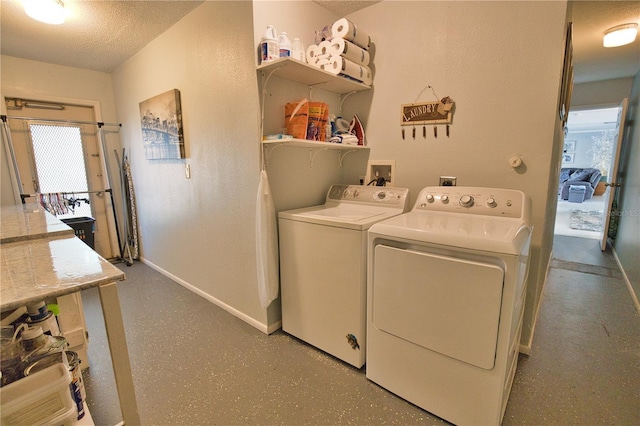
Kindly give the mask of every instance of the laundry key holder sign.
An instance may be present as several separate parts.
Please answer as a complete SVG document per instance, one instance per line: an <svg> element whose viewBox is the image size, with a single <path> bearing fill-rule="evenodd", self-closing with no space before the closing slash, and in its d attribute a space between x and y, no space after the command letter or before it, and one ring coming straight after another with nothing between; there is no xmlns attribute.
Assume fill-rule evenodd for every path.
<svg viewBox="0 0 640 426"><path fill-rule="evenodd" d="M450 98L446 97L439 101L408 104L402 104L402 108L401 125L407 125L442 124L450 124L452 120L452 111L454 104Z"/></svg>

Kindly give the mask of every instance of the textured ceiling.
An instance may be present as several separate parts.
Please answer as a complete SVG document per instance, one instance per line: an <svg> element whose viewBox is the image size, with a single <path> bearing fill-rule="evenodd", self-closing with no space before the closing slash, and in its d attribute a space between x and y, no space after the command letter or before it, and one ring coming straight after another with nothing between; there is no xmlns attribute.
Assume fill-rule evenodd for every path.
<svg viewBox="0 0 640 426"><path fill-rule="evenodd" d="M377 3L381 2L382 0L365 1L347 0L313 0L314 2L337 15L337 16L342 17L346 16L352 13Z"/></svg>
<svg viewBox="0 0 640 426"><path fill-rule="evenodd" d="M25 14L20 0L2 0L0 5L1 21L1 54L46 62L106 72L110 72L178 21L189 12L202 3L201 1L111 1L63 0L68 15L63 25L49 25L33 20Z"/></svg>
<svg viewBox="0 0 640 426"><path fill-rule="evenodd" d="M602 38L606 30L614 26L629 23L640 23L640 1L578 1L573 3L572 14L573 30L574 66L575 71L574 82L579 83L632 76L636 74L640 67L640 36L634 43L614 48L604 48L602 44Z"/></svg>
<svg viewBox="0 0 640 426"><path fill-rule="evenodd" d="M0 21L1 54L80 68L110 72L179 20L203 1L176 1L157 0L135 1L63 0L70 15L65 24L57 26L39 23L27 17L22 8L21 0L0 0ZM572 19L574 26L574 81L578 83L631 76L635 75L640 67L640 39L630 45L611 49L602 48L602 36L607 28L629 22L640 23L640 1L573 1ZM345 16L381 1L361 1L313 0L338 16Z"/></svg>

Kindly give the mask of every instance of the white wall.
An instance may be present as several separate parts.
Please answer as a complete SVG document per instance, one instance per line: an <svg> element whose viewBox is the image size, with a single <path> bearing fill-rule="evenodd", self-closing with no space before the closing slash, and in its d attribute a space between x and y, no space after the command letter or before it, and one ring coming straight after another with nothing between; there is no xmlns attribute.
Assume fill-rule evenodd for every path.
<svg viewBox="0 0 640 426"><path fill-rule="evenodd" d="M255 204L259 173L258 90L255 70L252 11L252 2L215 2L202 4L113 72L113 80L118 116L123 125L122 138L130 158L137 199L143 259L188 287L265 331L269 313L260 306L257 290L255 244ZM145 160L142 148L139 111L139 102L174 88L181 91L186 156L185 160ZM185 178L185 163L191 166L191 179Z"/></svg>
<svg viewBox="0 0 640 426"><path fill-rule="evenodd" d="M459 185L515 188L532 196L534 229L530 272L522 344L529 347L551 250L554 214L546 209L555 199L557 172L562 133L558 126L557 109L561 73L567 2L418 2L384 1L354 14L350 17L363 31L370 32L374 45L374 90L351 96L348 108L362 116L371 146L371 159L396 160L396 185L410 188L413 201L421 187L438 184L439 175L457 176ZM441 128L437 140L429 130L427 139L401 139L400 105L415 102L417 96L427 84L434 87L438 97L449 96L457 103L448 139ZM507 163L512 155L521 155L525 166L515 171ZM419 101L434 100L430 90L425 90Z"/></svg>
<svg viewBox="0 0 640 426"><path fill-rule="evenodd" d="M421 187L436 184L440 175L456 175L460 185L507 187L523 190L533 198L535 228L523 342L529 345L548 261L553 229L553 215L545 210L555 195L557 165L561 148L556 112L562 64L566 2L419 2L383 1L349 17L373 37L374 89L350 96L344 103L344 118L358 113L365 125L373 159L397 160L396 185L410 188L413 201ZM115 71L112 82L118 119L124 125L120 135L130 157L137 197L143 259L158 269L259 327L268 327L279 320L277 305L266 311L259 306L256 284L254 222L255 199L260 166L259 89L255 69L258 39L268 23L309 45L314 32L338 18L311 2L259 2L205 2ZM365 173L367 153L350 154L339 169L335 151L320 152L311 169L307 149L282 148L272 153L268 170L278 210L321 202L329 185L338 181L354 183ZM141 101L175 87L181 91L187 154L186 160L171 161L143 160L138 105ZM413 102L425 85L432 85L440 97L449 96L457 103L449 139L440 131L438 139L402 140L400 130L400 104ZM306 87L292 86L275 76L264 101L269 113L280 113L285 98L296 99L310 94ZM526 166L512 170L506 162L513 155L521 155ZM336 97L318 90L311 93L336 107ZM184 179L184 164L191 164L192 179ZM432 100L428 90L419 100Z"/></svg>
<svg viewBox="0 0 640 426"><path fill-rule="evenodd" d="M577 84L573 88L570 110L579 107L605 105L612 105L617 106L623 98L631 96L630 95L633 82L633 78L622 78L616 79Z"/></svg>
<svg viewBox="0 0 640 426"><path fill-rule="evenodd" d="M593 156L594 140L593 138L602 138L606 131L599 131L570 132L565 136L565 141L575 141L574 161L570 163L562 162L562 167L567 168L591 168L596 167ZM615 135L613 129L608 132L612 140Z"/></svg>
<svg viewBox="0 0 640 426"><path fill-rule="evenodd" d="M620 167L620 180L622 186L619 192L619 224L614 245L616 252L627 279L631 283L636 299L640 299L640 263L637 256L640 252L640 196L640 153L640 71L634 77L627 117L628 126L626 130ZM636 307L640 310L640 306Z"/></svg>
<svg viewBox="0 0 640 426"><path fill-rule="evenodd" d="M66 102L71 104L92 106L96 115L96 120L107 123L117 123L111 75L106 73L57 65L2 55L1 60L1 94L3 114L6 114L4 101L4 97L19 97L44 101L61 102ZM116 205L120 206L120 186L118 178L118 167L113 156L113 149L121 150L119 134L111 128L105 128L105 136L111 179L111 186L116 201ZM12 204L14 200L10 195L13 191L8 173L11 164L3 145L1 150L2 160L2 204ZM115 251L117 244L115 230L110 231L112 245ZM121 212L119 207L115 211Z"/></svg>

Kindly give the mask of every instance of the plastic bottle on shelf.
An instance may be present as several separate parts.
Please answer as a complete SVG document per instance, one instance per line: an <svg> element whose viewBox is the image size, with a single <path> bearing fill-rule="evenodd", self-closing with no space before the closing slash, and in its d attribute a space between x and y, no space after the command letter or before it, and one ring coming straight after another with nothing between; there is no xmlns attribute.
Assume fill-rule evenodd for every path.
<svg viewBox="0 0 640 426"><path fill-rule="evenodd" d="M301 42L299 38L294 38L294 40L292 44L291 57L302 62L306 62L306 54L303 43Z"/></svg>
<svg viewBox="0 0 640 426"><path fill-rule="evenodd" d="M260 51L260 62L262 63L271 62L277 60L280 56L280 50L275 28L270 24L261 40Z"/></svg>
<svg viewBox="0 0 640 426"><path fill-rule="evenodd" d="M291 42L288 37L286 32L282 32L279 37L278 39L279 47L279 57L290 57L292 48Z"/></svg>

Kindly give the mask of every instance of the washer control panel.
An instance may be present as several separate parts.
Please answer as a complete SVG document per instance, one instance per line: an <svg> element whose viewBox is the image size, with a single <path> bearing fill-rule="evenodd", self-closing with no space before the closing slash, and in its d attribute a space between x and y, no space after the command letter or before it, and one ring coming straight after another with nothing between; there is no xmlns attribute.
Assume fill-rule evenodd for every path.
<svg viewBox="0 0 640 426"><path fill-rule="evenodd" d="M378 205L400 206L405 206L408 202L409 189L405 188L353 185L332 185L327 194L327 201L344 201L368 203L374 203Z"/></svg>
<svg viewBox="0 0 640 426"><path fill-rule="evenodd" d="M454 187L434 186L421 189L413 210L422 210L448 212L516 218L521 218L528 211L530 202L527 196L519 190L458 186Z"/></svg>

